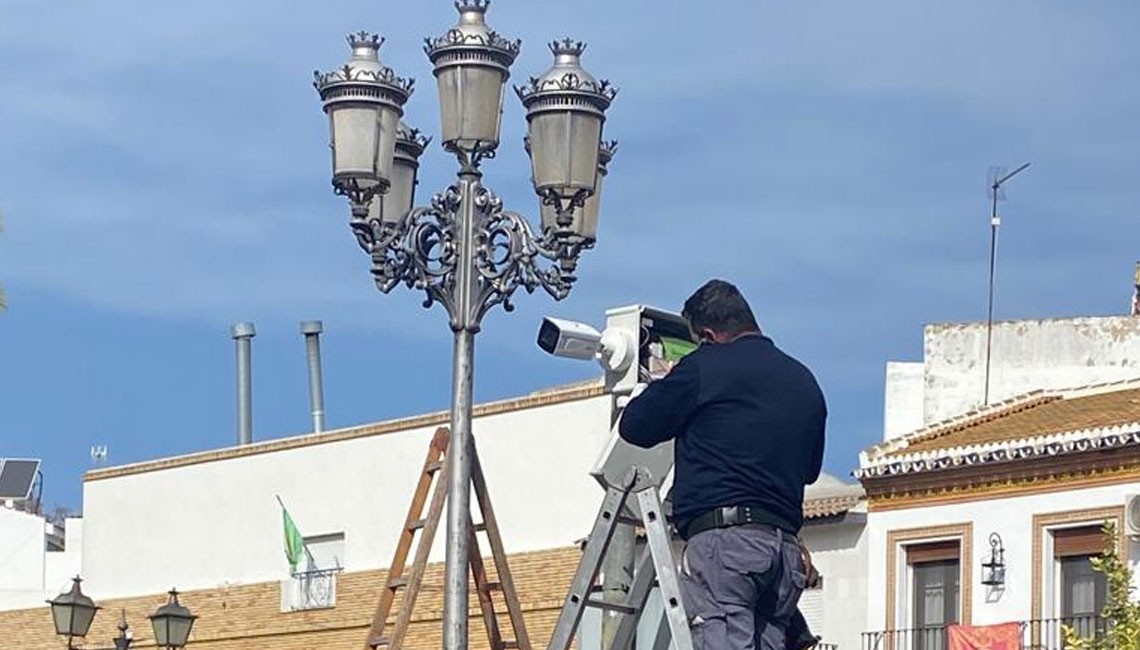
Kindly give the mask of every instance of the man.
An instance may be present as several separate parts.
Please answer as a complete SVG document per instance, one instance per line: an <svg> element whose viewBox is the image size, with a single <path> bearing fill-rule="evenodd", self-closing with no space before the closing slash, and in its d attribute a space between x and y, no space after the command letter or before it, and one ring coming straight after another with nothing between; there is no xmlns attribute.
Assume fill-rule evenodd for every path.
<svg viewBox="0 0 1140 650"><path fill-rule="evenodd" d="M699 347L679 360L665 377L648 385L624 410L618 432L629 443L646 448L674 438L673 514L676 527L686 541L681 578L682 593L696 650L784 650L807 632L796 605L808 577L797 536L802 525L804 487L817 479L821 470L827 410L824 397L810 370L777 348L761 331L746 300L731 283L712 279L686 300L682 312Z"/></svg>

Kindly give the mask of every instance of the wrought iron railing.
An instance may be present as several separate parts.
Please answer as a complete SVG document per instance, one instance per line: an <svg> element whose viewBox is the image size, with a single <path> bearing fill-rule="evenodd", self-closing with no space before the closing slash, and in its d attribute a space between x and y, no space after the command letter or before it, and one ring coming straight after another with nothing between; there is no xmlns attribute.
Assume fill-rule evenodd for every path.
<svg viewBox="0 0 1140 650"><path fill-rule="evenodd" d="M1022 650L1065 650L1063 627L1069 627L1080 637L1098 637L1103 635L1108 624L1105 618L1094 615L1030 620L1020 622L1022 634ZM862 634L861 650L948 650L946 626L932 626L924 628L867 632Z"/></svg>
<svg viewBox="0 0 1140 650"><path fill-rule="evenodd" d="M293 574L293 581L295 589L292 610L308 609L330 608L336 605L336 585L337 575L343 570L339 568L331 569L307 571Z"/></svg>

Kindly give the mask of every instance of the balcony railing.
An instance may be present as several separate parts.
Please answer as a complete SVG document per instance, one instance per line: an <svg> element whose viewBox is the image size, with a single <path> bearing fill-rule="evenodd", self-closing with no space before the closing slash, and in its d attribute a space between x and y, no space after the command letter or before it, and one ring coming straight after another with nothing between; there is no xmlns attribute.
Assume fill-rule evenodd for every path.
<svg viewBox="0 0 1140 650"><path fill-rule="evenodd" d="M336 583L337 575L343 569L337 569L317 570L295 573L290 580L282 583L283 591L283 607L284 611L329 608L336 606Z"/></svg>
<svg viewBox="0 0 1140 650"><path fill-rule="evenodd" d="M1066 626L1072 628L1080 637L1098 637L1103 635L1108 623L1100 616L1090 615L1064 618L1040 619L1020 622L1022 634L1022 650L1064 650L1064 637L1062 629ZM862 650L949 650L945 626L933 626L924 628L870 632L862 633Z"/></svg>

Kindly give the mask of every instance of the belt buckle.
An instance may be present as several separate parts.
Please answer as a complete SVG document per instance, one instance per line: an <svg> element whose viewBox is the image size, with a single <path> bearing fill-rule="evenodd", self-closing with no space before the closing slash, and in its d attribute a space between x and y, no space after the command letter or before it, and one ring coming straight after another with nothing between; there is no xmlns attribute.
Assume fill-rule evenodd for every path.
<svg viewBox="0 0 1140 650"><path fill-rule="evenodd" d="M740 523L740 514L738 506L732 506L730 507L725 507L721 509L721 518L724 525L733 526Z"/></svg>

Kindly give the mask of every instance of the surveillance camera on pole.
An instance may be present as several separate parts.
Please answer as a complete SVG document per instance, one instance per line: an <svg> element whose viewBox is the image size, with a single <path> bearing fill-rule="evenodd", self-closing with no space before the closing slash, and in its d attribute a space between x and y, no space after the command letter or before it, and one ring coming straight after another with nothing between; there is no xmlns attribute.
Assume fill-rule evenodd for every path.
<svg viewBox="0 0 1140 650"><path fill-rule="evenodd" d="M582 360L596 360L608 372L622 372L632 364L635 357L637 346L633 332L625 328L611 327L601 332L587 324L558 318L545 317L540 328L537 341L540 348L553 356Z"/></svg>

